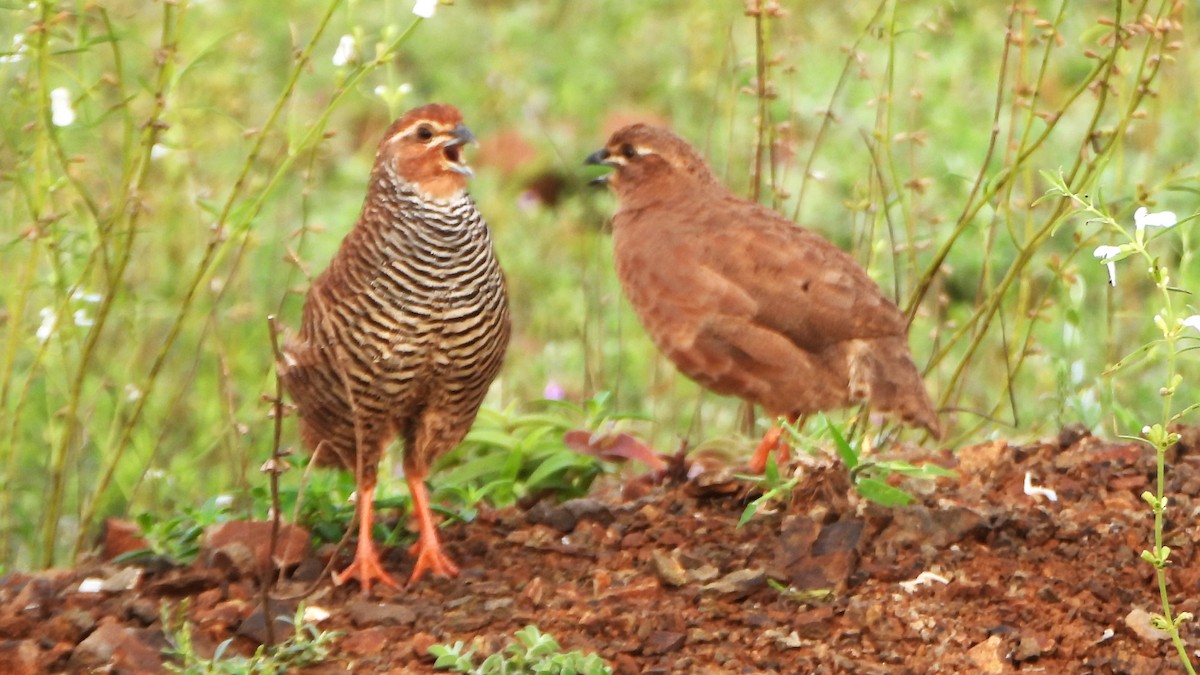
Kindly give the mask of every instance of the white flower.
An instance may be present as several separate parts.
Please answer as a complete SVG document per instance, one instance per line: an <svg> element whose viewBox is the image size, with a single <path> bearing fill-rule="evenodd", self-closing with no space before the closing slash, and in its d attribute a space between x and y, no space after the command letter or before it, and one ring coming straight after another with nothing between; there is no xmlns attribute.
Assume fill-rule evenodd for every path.
<svg viewBox="0 0 1200 675"><path fill-rule="evenodd" d="M1115 287L1116 283L1115 262L1123 251L1120 246L1103 245L1096 248L1093 254L1100 262L1107 265L1109 273L1109 284Z"/></svg>
<svg viewBox="0 0 1200 675"><path fill-rule="evenodd" d="M93 304L98 303L103 299L103 295L96 293L88 293L78 289L72 293L71 299L73 300L85 302Z"/></svg>
<svg viewBox="0 0 1200 675"><path fill-rule="evenodd" d="M432 18L434 15L438 4L439 4L438 0L416 0L412 13L419 17L427 19Z"/></svg>
<svg viewBox="0 0 1200 675"><path fill-rule="evenodd" d="M13 63L24 60L24 53L28 50L25 41L25 35L21 33L13 34L12 43L12 49L9 54L0 57L0 64Z"/></svg>
<svg viewBox="0 0 1200 675"><path fill-rule="evenodd" d="M346 34L342 36L335 51L332 62L335 67L342 67L358 60L357 45L355 38L351 35Z"/></svg>
<svg viewBox="0 0 1200 675"><path fill-rule="evenodd" d="M1192 328L1200 332L1200 315L1192 315L1181 320L1180 322L1182 326Z"/></svg>
<svg viewBox="0 0 1200 675"><path fill-rule="evenodd" d="M94 325L94 320L88 315L84 309L77 309L73 316L75 325L79 327L90 327Z"/></svg>
<svg viewBox="0 0 1200 675"><path fill-rule="evenodd" d="M214 505L219 508L226 509L232 507L234 499L232 495L228 494L219 494L214 499Z"/></svg>
<svg viewBox="0 0 1200 675"><path fill-rule="evenodd" d="M53 309L49 307L45 307L40 310L39 314L42 318L42 322L34 335L40 343L45 343L52 336L56 329L57 323L57 315Z"/></svg>
<svg viewBox="0 0 1200 675"><path fill-rule="evenodd" d="M74 122L76 117L72 105L71 96L68 89L60 87L53 89L50 93L51 104L52 122L55 126L62 127L68 126Z"/></svg>
<svg viewBox="0 0 1200 675"><path fill-rule="evenodd" d="M1135 226L1138 231L1141 231L1148 227L1170 228L1177 223L1177 217L1172 211L1163 211L1154 213L1150 213L1146 207L1139 207L1134 213Z"/></svg>

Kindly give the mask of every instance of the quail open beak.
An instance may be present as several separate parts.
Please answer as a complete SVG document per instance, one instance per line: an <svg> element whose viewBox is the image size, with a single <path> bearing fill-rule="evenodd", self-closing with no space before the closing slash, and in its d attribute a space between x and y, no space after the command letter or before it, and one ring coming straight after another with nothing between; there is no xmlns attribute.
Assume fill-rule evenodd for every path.
<svg viewBox="0 0 1200 675"><path fill-rule="evenodd" d="M460 149L462 145L475 142L476 138L464 124L459 124L451 130L447 139L442 143L443 154L448 164L449 169L469 177L473 175L471 168L463 161Z"/></svg>
<svg viewBox="0 0 1200 675"><path fill-rule="evenodd" d="M616 166L616 163L611 160L611 153L606 149L602 148L587 156L583 164L588 165ZM600 186L608 184L612 174L608 173L594 178L588 182L588 185Z"/></svg>

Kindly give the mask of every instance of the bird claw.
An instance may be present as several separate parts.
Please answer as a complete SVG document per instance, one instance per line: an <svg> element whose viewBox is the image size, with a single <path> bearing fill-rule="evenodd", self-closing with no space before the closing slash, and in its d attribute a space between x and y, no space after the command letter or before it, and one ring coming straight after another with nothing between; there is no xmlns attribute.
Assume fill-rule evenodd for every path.
<svg viewBox="0 0 1200 675"><path fill-rule="evenodd" d="M459 573L459 567L445 554L436 538L429 544L425 538L421 537L417 542L410 547L409 552L417 556L413 571L409 580L410 584L417 581L427 570L442 577L456 577Z"/></svg>
<svg viewBox="0 0 1200 675"><path fill-rule="evenodd" d="M368 540L365 546L360 541L355 558L351 565L338 574L333 575L333 579L336 585L341 585L352 579L358 580L364 595L370 595L371 584L375 579L395 589L401 588L400 584L387 572L383 568L378 554L373 544Z"/></svg>

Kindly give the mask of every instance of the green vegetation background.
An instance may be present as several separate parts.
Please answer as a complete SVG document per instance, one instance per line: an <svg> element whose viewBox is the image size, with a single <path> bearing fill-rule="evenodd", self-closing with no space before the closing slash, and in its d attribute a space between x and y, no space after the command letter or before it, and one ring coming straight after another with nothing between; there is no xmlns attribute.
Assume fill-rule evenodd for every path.
<svg viewBox="0 0 1200 675"><path fill-rule="evenodd" d="M1154 352L1156 295L1139 262L1119 263L1115 289L1091 251L1114 240L1112 230L1073 215L1066 199L1039 200L1051 186L1039 172L1064 173L1068 186L1126 224L1139 204L1188 216L1197 211L1197 91L1200 69L1194 2L1096 2L964 3L945 1L783 3L787 14L761 20L768 77L759 88L755 22L738 3L461 0L420 22L408 1L296 1L276 10L255 2L6 2L0 9L0 480L0 570L60 562L86 547L104 515L175 512L225 493L244 505L265 482L258 468L271 453L274 380L266 316L296 326L307 278L321 270L358 213L376 141L393 117L433 99L457 105L482 144L467 153L476 170L471 190L493 228L512 294L516 335L482 422L502 425L517 411L537 411L548 387L579 403L609 390L611 408L644 417L632 427L658 449L739 435L738 402L702 393L656 354L623 300L611 269L606 223L615 201L588 186L583 160L622 120L658 119L697 145L736 192L753 194L846 248L913 314L911 343L955 444L1053 433L1073 421L1108 434L1134 433L1158 414L1163 377ZM1200 290L1195 228L1186 220L1154 245L1178 288ZM1195 402L1196 358L1184 354L1182 403ZM65 88L75 118L56 126L51 91ZM344 36L352 36L357 56L335 66L333 56ZM1131 353L1140 355L1113 377L1109 368ZM284 445L296 445L294 423L286 423ZM530 198L550 185L553 204Z"/></svg>

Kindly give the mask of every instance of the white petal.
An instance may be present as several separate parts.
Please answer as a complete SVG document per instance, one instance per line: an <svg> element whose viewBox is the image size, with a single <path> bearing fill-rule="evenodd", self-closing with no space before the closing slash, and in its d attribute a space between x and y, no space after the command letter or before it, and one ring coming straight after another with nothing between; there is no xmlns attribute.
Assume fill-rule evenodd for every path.
<svg viewBox="0 0 1200 675"><path fill-rule="evenodd" d="M35 334L37 340L41 343L45 343L55 331L57 323L57 315L51 308L47 307L41 309L39 313L42 319L41 323Z"/></svg>
<svg viewBox="0 0 1200 675"><path fill-rule="evenodd" d="M1200 331L1200 315L1191 315L1181 321L1181 326L1193 328Z"/></svg>
<svg viewBox="0 0 1200 675"><path fill-rule="evenodd" d="M1107 263L1123 252L1120 246L1105 245L1097 247L1094 251L1093 256L1103 262Z"/></svg>
<svg viewBox="0 0 1200 675"><path fill-rule="evenodd" d="M59 87L54 89L50 92L51 106L52 122L55 126L62 127L68 126L74 122L76 117L72 107L71 95L68 89Z"/></svg>
<svg viewBox="0 0 1200 675"><path fill-rule="evenodd" d="M1140 207L1135 211L1134 218L1136 228L1140 230L1149 227L1155 227L1168 228L1174 226L1177 222L1176 214L1170 211L1165 211L1150 213L1146 207Z"/></svg>
<svg viewBox="0 0 1200 675"><path fill-rule="evenodd" d="M416 0L413 10L413 14L422 18L432 18L434 15L438 4L438 0Z"/></svg>
<svg viewBox="0 0 1200 675"><path fill-rule="evenodd" d="M357 59L357 49L356 42L353 36L348 34L342 36L331 62L336 67L342 67L352 62Z"/></svg>

